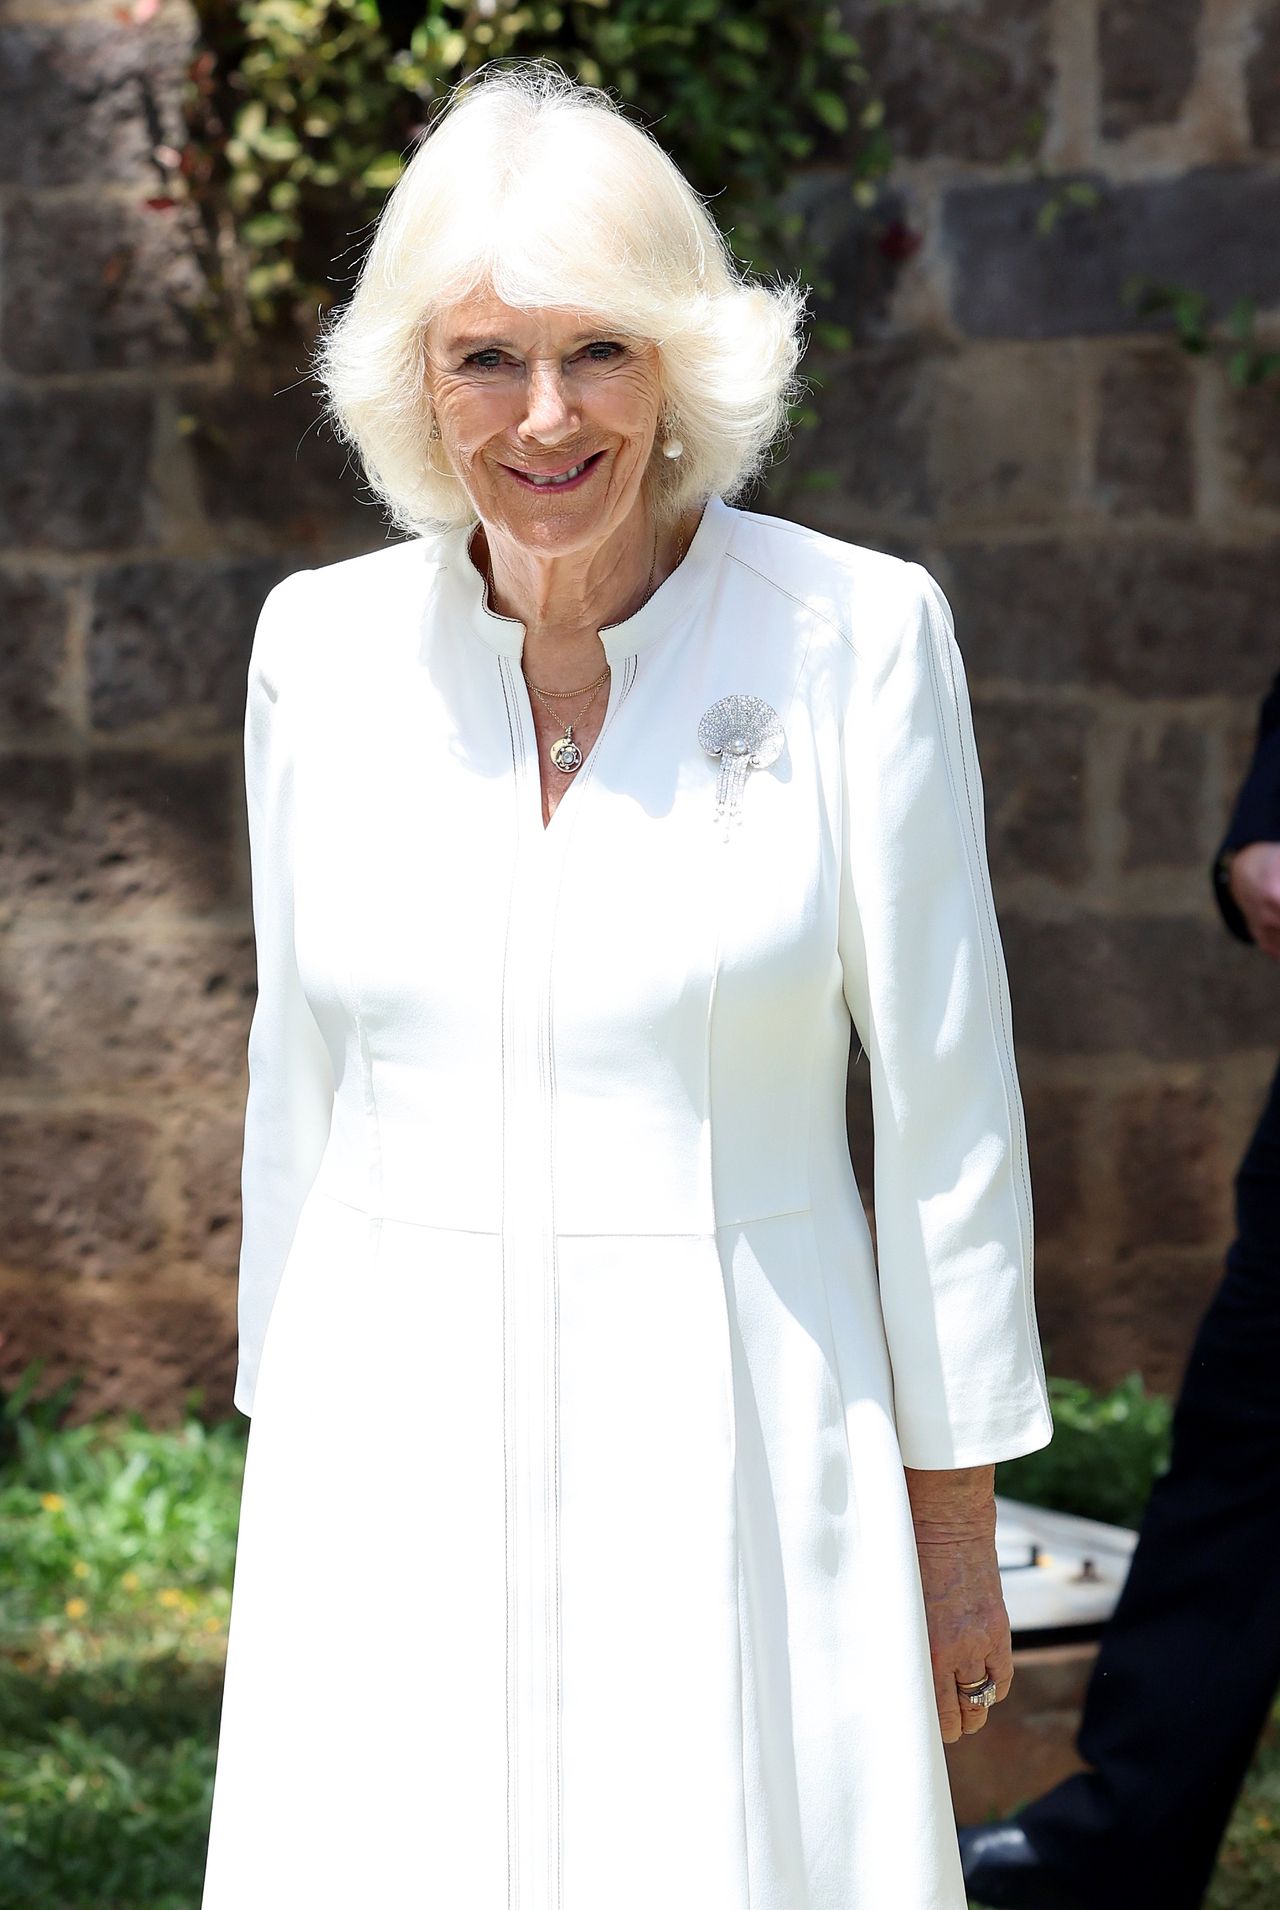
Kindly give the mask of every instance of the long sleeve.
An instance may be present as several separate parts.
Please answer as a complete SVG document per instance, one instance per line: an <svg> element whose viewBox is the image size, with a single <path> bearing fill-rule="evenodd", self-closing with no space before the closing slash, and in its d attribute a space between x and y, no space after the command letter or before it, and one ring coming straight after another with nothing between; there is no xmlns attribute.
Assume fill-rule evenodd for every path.
<svg viewBox="0 0 1280 1910"><path fill-rule="evenodd" d="M1226 925L1237 939L1247 942L1254 940L1242 911L1232 895L1222 859L1227 851L1235 851L1257 841L1280 842L1280 675L1276 676L1261 706L1252 763L1238 792L1226 833L1217 850L1212 867L1214 895Z"/></svg>
<svg viewBox="0 0 1280 1910"><path fill-rule="evenodd" d="M903 1460L911 1468L948 1469L1001 1461L1046 1446L1054 1432L1033 1299L1033 1215L1023 1111L1014 1061L1009 993L987 864L983 800L966 680L948 602L924 568L911 563L898 570L883 617L872 613L856 643L856 682L843 727L844 831L840 932L846 1001L870 1064L875 1144L874 1194L881 1303L894 1378L895 1412Z"/></svg>
<svg viewBox="0 0 1280 1910"><path fill-rule="evenodd" d="M239 1358L233 1403L247 1416L252 1413L258 1365L267 1324L306 1195L315 1179L330 1130L334 1085L329 1053L302 986L295 957L293 891L293 757L289 732L290 706L278 659L299 616L299 584L311 573L303 571L281 581L268 595L260 611L249 667L244 736L244 753L258 993L248 1036L248 1082L241 1177L243 1226L238 1289Z"/></svg>

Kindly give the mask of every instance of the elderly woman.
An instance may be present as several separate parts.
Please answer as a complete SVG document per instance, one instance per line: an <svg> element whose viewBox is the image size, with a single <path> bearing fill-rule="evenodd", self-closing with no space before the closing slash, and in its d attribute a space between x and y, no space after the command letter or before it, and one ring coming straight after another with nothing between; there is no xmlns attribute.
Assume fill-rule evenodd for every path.
<svg viewBox="0 0 1280 1910"><path fill-rule="evenodd" d="M452 99L387 203L353 297L322 339L317 361L332 412L405 540L287 577L265 600L250 664L245 746L260 991L249 1040L237 1406L252 1415L203 1910L962 1910L964 1896L943 1751L1009 1690L1011 1646L994 1553L993 1463L1045 1445L1052 1429L1033 1306L1031 1200L1005 970L991 900L970 709L946 599L922 567L730 504L765 461L794 388L802 292L748 282L677 168L607 97L540 66L495 71ZM875 1121L875 1255L844 1129L851 1029L869 1058Z"/></svg>

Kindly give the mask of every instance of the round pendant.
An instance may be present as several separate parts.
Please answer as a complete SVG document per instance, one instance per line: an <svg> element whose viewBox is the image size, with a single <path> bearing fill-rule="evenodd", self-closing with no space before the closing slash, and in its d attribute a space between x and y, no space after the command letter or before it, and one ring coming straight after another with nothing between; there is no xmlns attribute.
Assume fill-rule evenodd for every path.
<svg viewBox="0 0 1280 1910"><path fill-rule="evenodd" d="M563 772L570 773L581 765L583 757L580 747L570 738L559 738L551 747L550 754L554 765Z"/></svg>

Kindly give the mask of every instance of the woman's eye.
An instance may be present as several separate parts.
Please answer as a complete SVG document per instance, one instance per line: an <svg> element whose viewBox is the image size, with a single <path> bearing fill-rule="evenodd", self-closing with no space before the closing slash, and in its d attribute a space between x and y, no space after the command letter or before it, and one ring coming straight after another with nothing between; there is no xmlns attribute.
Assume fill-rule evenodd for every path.
<svg viewBox="0 0 1280 1910"><path fill-rule="evenodd" d="M476 350L465 357L463 364L485 371L499 368L503 355L501 349L495 347ZM624 347L618 342L601 340L590 343L585 349L584 354L596 362L605 362L622 353Z"/></svg>

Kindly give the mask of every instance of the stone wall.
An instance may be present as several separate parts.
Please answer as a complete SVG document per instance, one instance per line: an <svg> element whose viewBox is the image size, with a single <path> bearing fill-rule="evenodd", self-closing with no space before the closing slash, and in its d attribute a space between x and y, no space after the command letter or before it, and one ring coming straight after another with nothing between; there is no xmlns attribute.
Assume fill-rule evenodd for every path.
<svg viewBox="0 0 1280 1910"><path fill-rule="evenodd" d="M1280 666L1280 381L1238 392L1219 354L1189 355L1162 320L1136 319L1122 292L1131 274L1203 291L1221 313L1240 297L1258 300L1260 341L1280 336L1280 12L1278 0L1055 0L939 0L885 7L852 0L847 8L885 90L901 160L893 180L897 217L880 246L897 264L864 309L852 358L822 365L821 427L806 436L774 488L786 513L925 562L949 593L968 672L985 781L993 877L1009 963L1036 1199L1038 1307L1049 1370L1109 1383L1136 1367L1155 1385L1173 1389L1231 1233L1233 1175L1277 1058L1280 982L1270 961L1228 936L1210 893L1209 866L1252 746L1259 698ZM1092 207L1062 202L1062 186L1083 179L1096 189ZM844 279L869 285L864 231ZM1036 214L1053 197L1063 209L1044 234ZM865 1092L858 1093L852 1119L866 1132Z"/></svg>
<svg viewBox="0 0 1280 1910"><path fill-rule="evenodd" d="M380 541L379 521L352 504L353 482L333 444L316 430L298 346L235 363L210 351L187 316L198 287L193 233L180 212L147 204L165 184L151 145L181 140L180 92L194 37L189 9L167 0L156 10L10 0L0 45L0 739L0 1384L44 1356L42 1390L75 1368L86 1374L77 1410L134 1406L164 1420L200 1385L211 1414L231 1412L244 1048L254 984L241 752L246 666L258 606L280 575Z"/></svg>
<svg viewBox="0 0 1280 1910"><path fill-rule="evenodd" d="M778 469L756 506L922 559L949 591L970 676L1031 1133L1039 1244L1037 1287L1049 1369L1105 1382L1139 1366L1152 1384L1172 1386L1229 1233L1231 1175L1274 1059L1280 1020L1273 967L1219 927L1206 873L1280 648L1274 604L1280 449L1276 387L1237 394L1216 359L1193 359L1119 297L1127 273L1179 279L1215 297L1280 301L1280 0L1113 0L901 0L887 8L849 0L886 95L900 153L889 218L857 214L835 172L811 174L799 197L835 241L835 315L856 330L852 351L813 355L822 419ZM301 345L237 362L204 346L186 314L198 276L184 215L158 205L153 143L179 140L178 97L193 35L186 7L10 0L0 44L0 854L0 1382L43 1355L48 1383L82 1369L79 1411L136 1405L160 1420L200 1385L210 1413L230 1412L244 1042L254 992L240 754L245 668L257 607L277 577L384 541L333 444L316 428ZM1040 236L1035 215L1067 179L1098 189ZM858 1077L850 1115L860 1140L868 1122Z"/></svg>

